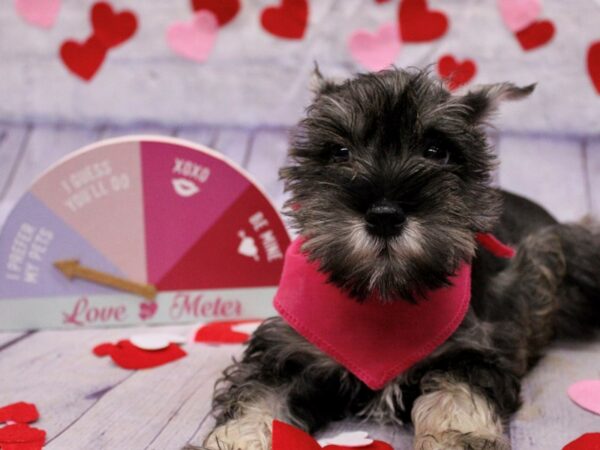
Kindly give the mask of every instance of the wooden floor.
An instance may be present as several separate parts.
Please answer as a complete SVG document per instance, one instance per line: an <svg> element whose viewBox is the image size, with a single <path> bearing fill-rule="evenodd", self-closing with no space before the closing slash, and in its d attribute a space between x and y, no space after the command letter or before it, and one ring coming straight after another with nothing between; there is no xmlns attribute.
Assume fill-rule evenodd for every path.
<svg viewBox="0 0 600 450"><path fill-rule="evenodd" d="M72 331L37 331L18 333L0 333L0 406L21 400L37 403L42 418L37 425L48 432L47 449L64 450L111 449L178 449L187 442L198 443L212 422L207 417L212 386L218 374L242 348L238 346L211 347L199 344L187 345L188 357L159 368L134 372L117 368L108 359L92 356L91 349L98 343L127 337L141 330L128 328ZM166 129L158 126L110 127L43 126L0 124L0 224L37 175L59 158L84 145L102 138L135 133L147 133L178 136L216 148L251 172L280 207L284 200L281 184L277 181L277 169L285 160L287 130L198 127L187 129ZM575 136L521 135L506 133L494 137L502 163L496 181L503 187L529 196L541 203L562 220L574 220L591 213L600 216L600 139ZM600 418L577 408L566 396L566 387L582 379L600 379L600 341L586 344L563 344L556 346L526 380L524 388L524 407L510 424L510 437L516 450L558 450L583 432L600 432ZM394 443L396 450L410 448L410 429L386 429L377 424L359 425L379 438ZM160 327L186 335L192 326ZM347 422L333 427L359 427Z"/></svg>

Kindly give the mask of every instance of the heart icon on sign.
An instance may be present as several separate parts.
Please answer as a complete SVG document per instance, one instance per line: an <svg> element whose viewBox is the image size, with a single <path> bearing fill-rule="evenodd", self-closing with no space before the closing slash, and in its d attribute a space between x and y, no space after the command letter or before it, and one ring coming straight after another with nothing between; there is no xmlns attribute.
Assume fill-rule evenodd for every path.
<svg viewBox="0 0 600 450"><path fill-rule="evenodd" d="M158 309L158 304L155 302L143 301L140 305L139 316L141 320L145 321L151 319L156 313Z"/></svg>

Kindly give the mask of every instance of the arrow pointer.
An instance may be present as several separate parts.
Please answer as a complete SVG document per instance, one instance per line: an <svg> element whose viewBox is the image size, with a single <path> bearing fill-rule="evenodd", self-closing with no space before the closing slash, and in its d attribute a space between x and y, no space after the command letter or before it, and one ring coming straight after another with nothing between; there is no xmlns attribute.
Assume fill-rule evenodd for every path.
<svg viewBox="0 0 600 450"><path fill-rule="evenodd" d="M107 286L116 289L139 295L149 300L154 300L156 296L157 291L155 286L148 284L138 283L103 272L83 266L75 259L59 260L54 262L54 266L64 274L69 279L77 278L84 279L91 282Z"/></svg>

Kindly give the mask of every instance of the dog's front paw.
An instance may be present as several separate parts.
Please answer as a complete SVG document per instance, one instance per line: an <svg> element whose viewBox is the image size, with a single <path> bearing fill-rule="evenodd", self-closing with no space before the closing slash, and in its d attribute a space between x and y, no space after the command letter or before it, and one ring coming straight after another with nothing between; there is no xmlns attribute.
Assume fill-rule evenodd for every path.
<svg viewBox="0 0 600 450"><path fill-rule="evenodd" d="M472 433L462 433L455 431L447 431L437 435L430 434L422 436L415 436L414 447L415 450L511 450L510 444L506 439L489 436L479 436Z"/></svg>
<svg viewBox="0 0 600 450"><path fill-rule="evenodd" d="M271 428L265 423L257 423L251 424L247 421L243 420L233 420L225 424L216 428L206 439L201 448L208 450L271 450Z"/></svg>

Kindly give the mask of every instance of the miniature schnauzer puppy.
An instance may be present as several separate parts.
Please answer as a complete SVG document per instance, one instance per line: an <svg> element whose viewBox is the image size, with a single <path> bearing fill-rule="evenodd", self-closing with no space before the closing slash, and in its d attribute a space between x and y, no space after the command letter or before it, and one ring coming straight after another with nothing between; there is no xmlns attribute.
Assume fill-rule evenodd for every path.
<svg viewBox="0 0 600 450"><path fill-rule="evenodd" d="M490 186L495 159L486 137L487 122L502 100L520 99L531 93L535 86L519 87L509 83L482 86L462 95L453 95L424 70L392 70L360 75L340 83L323 78L316 69L315 99L292 136L289 164L280 171L291 197L286 207L293 224L305 240L302 249L334 285L349 293L349 301L362 301L376 290L384 302L412 301L414 293L440 288L464 261L472 264L471 303L464 319L453 335L424 359L409 368L379 390L372 390L337 362L303 338L280 317L269 318L254 333L241 360L225 370L214 397L216 426L200 448L215 450L270 450L273 419L277 419L314 433L331 421L351 417L398 425L413 423L415 450L510 449L502 426L520 406L520 381L555 337L590 338L600 324L600 230L591 226L558 224L545 210L530 201ZM484 231L517 249L514 259L501 259L478 245L475 235Z"/></svg>

